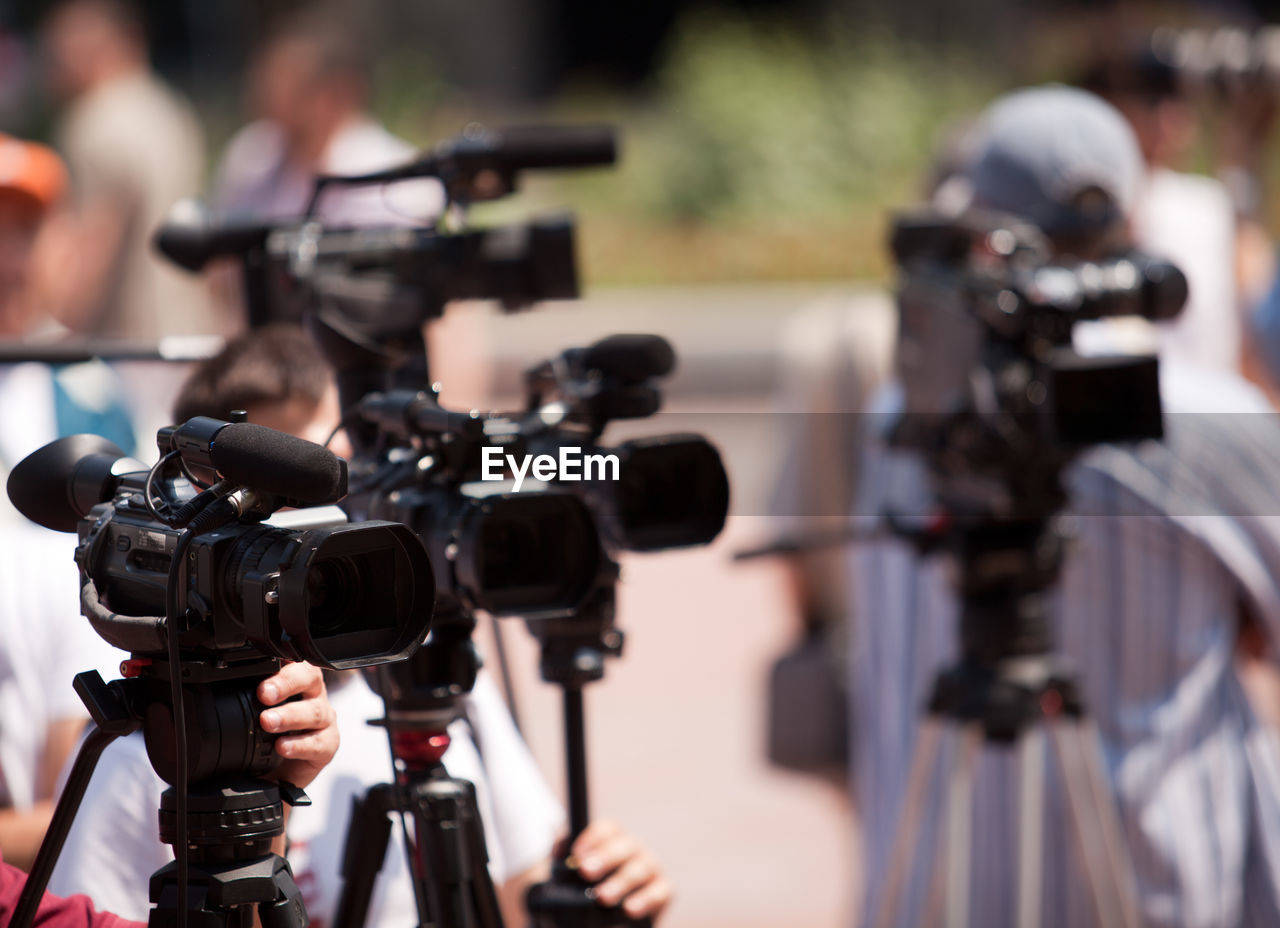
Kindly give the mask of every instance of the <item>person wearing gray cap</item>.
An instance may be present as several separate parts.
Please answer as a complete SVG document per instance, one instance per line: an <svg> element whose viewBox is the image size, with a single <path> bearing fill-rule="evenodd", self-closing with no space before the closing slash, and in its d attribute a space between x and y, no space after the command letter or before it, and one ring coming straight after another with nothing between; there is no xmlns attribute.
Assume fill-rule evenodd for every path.
<svg viewBox="0 0 1280 928"><path fill-rule="evenodd" d="M1134 870L1142 924L1156 926L1280 925L1280 744L1250 709L1233 661L1242 616L1280 641L1280 431L1262 397L1234 376L1161 364L1161 390L1165 411L1165 441L1092 448L1066 474L1075 534L1051 608L1056 649L1077 667L1084 701L1101 735L1104 771ZM878 910L907 787L907 773L931 681L957 654L958 605L942 558L921 556L899 539L854 545L848 558L855 620L851 634L853 782L862 824L867 922ZM994 102L977 126L972 159L961 173L968 207L1004 212L1040 227L1061 257L1101 258L1128 245L1127 215L1142 179L1142 159L1128 124L1109 105L1083 91L1049 87L1019 91ZM985 743L976 764L967 924L986 927L1021 924L1017 910L1019 755L1006 747ZM1064 792L1053 765L1045 764L1043 865L1037 925L1077 927L1099 924L1074 840ZM868 449L858 513L871 515L921 504L918 461L872 441ZM920 813L924 825L917 848L932 849L943 839L944 778L938 777ZM921 924L926 914L929 868L922 859L907 878L905 924ZM892 411L898 391L890 388L875 406Z"/></svg>

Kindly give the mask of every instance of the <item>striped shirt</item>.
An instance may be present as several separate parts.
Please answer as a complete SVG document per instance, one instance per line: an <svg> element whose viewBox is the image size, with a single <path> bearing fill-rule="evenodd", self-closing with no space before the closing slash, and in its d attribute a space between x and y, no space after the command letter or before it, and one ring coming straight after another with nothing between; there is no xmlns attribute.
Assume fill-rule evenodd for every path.
<svg viewBox="0 0 1280 928"><path fill-rule="evenodd" d="M1233 380L1183 371L1161 376L1167 414L1165 442L1093 449L1069 471L1074 542L1052 603L1058 649L1078 667L1085 703L1101 734L1105 768L1137 875L1144 917L1151 926L1280 925L1280 744L1254 717L1235 672L1233 657L1240 602L1247 604L1275 642L1280 642L1280 421ZM853 777L863 821L867 921L875 914L902 805L920 715L936 671L956 661L958 610L943 557L919 559L903 542L893 539L855 546L850 554L854 625L852 635ZM980 756L975 781L969 924L983 927L1015 924L1019 755L1016 749L986 744ZM1053 756L1046 753L1042 925L1075 927L1095 924L1087 882L1078 859ZM919 468L900 454L873 447L868 453L859 513L880 512L908 486L919 488ZM927 891L927 862L942 836L944 791L935 780L924 814L916 865L906 885L906 925L920 924ZM943 739L943 764L955 755L955 739ZM1213 414L1217 410L1253 408L1252 414Z"/></svg>

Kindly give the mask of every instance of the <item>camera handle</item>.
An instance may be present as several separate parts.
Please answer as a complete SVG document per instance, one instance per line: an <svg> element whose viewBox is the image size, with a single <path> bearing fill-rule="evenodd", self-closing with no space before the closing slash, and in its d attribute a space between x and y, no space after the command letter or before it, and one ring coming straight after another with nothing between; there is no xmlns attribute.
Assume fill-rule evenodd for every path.
<svg viewBox="0 0 1280 928"><path fill-rule="evenodd" d="M595 898L588 883L569 862L569 849L590 822L585 729L584 686L603 679L606 656L620 657L625 635L614 626L616 595L614 583L600 588L569 618L527 621L530 630L541 643L540 672L545 681L562 687L565 740L567 789L570 827L563 851L553 862L551 878L530 887L525 900L534 928L650 928L650 918L635 919L627 915L620 906L604 907Z"/></svg>
<svg viewBox="0 0 1280 928"><path fill-rule="evenodd" d="M75 675L73 687L90 713L93 722L78 752L63 792L56 805L49 825L14 911L10 928L30 928L55 866L60 855L92 775L103 751L112 742L141 728L141 721L130 712L127 699L122 688L129 684L121 679L108 685L95 670Z"/></svg>

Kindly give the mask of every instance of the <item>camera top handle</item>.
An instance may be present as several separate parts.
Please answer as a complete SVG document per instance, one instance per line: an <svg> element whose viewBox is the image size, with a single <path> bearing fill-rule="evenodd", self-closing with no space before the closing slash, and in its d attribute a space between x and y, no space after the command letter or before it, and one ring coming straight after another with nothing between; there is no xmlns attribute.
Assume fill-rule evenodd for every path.
<svg viewBox="0 0 1280 928"><path fill-rule="evenodd" d="M515 127L491 131L473 123L458 138L440 143L424 155L397 167L361 175L322 175L317 177L305 215L313 216L327 187L382 184L424 177L437 177L443 184L450 204L463 204L500 198L515 192L518 172L529 169L560 169L612 165L618 160L616 131L610 126L561 126Z"/></svg>

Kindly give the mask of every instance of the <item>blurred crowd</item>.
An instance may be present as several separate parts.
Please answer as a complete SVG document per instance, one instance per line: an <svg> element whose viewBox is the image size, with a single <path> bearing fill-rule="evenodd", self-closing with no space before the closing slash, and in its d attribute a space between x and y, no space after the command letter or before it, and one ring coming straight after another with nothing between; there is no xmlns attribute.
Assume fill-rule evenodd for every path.
<svg viewBox="0 0 1280 928"><path fill-rule="evenodd" d="M244 325L233 288L214 287L165 263L152 249L149 241L176 201L205 194L220 216L232 222L299 217L307 206L314 174L369 171L406 160L413 149L382 128L367 112L369 63L359 40L338 22L312 13L282 22L259 44L250 67L245 98L247 124L228 144L205 189L205 140L193 106L150 68L144 24L130 3L107 1L57 4L41 26L48 92L58 102L53 150L11 138L6 163L11 198L25 201L6 212L6 233L16 244L6 255L5 335L35 337L64 331L101 338L150 340L189 333L233 334ZM376 190L334 195L320 204L319 215L334 222L402 223L427 218L441 203L419 196L413 213L395 209Z"/></svg>

